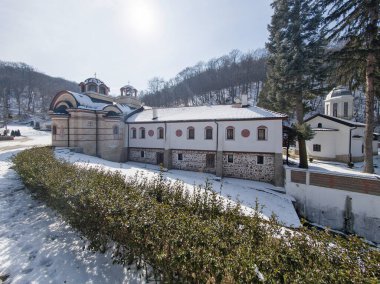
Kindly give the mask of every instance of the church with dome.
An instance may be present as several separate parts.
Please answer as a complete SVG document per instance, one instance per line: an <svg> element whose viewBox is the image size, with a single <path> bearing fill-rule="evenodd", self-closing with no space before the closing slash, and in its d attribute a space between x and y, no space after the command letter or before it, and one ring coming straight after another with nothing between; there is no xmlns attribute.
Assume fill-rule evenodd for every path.
<svg viewBox="0 0 380 284"><path fill-rule="evenodd" d="M342 86L333 89L325 98L324 110L325 114L317 114L305 120L311 127L315 134L314 138L306 142L307 151L309 157L321 160L345 162L347 163L363 161L364 157L364 134L365 124L355 121L353 115L354 103L354 97L348 89ZM377 142L374 138L373 145L374 155L377 155Z"/></svg>
<svg viewBox="0 0 380 284"><path fill-rule="evenodd" d="M89 78L79 84L80 93L64 90L55 95L50 105L49 113L52 119L52 145L56 147L66 147L74 151L116 162L124 162L129 161L161 165L169 169L177 169L211 173L221 177L234 177L269 182L278 185L283 185L282 148L282 123L287 116L255 106L251 106L246 95L234 105L216 105L164 108L154 108L143 106L137 97L137 90L129 85L122 87L119 96L111 96L109 87L97 78Z"/></svg>

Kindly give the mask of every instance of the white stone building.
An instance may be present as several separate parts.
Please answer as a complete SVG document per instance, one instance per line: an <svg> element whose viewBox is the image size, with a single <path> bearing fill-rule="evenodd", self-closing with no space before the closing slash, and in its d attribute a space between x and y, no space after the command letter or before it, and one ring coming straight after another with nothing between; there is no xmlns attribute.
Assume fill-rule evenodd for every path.
<svg viewBox="0 0 380 284"><path fill-rule="evenodd" d="M363 161L364 157L364 134L365 124L353 121L353 102L354 98L350 91L343 87L336 87L327 96L325 100L325 114L317 114L304 121L309 124L315 133L314 139L306 141L306 145L309 157L318 159L345 162L354 162ZM373 140L373 147L374 155L376 155L378 150L376 140Z"/></svg>
<svg viewBox="0 0 380 284"><path fill-rule="evenodd" d="M246 103L231 105L167 108L153 108L142 106L136 98L137 91L131 86L121 87L121 97L112 97L108 95L108 87L101 81L95 78L90 78L80 84L82 94L66 91L59 92L54 98L50 107L50 114L52 118L53 146L69 147L84 153L119 162L132 161L163 165L168 168L208 172L221 176L241 178L271 182L277 185L283 184L282 149L282 122L287 116L256 107L250 106Z"/></svg>

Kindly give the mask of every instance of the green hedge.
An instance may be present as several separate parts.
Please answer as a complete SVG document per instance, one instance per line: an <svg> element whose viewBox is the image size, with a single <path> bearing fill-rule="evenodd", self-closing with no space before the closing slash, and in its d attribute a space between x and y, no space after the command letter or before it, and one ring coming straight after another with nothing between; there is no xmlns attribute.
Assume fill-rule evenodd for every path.
<svg viewBox="0 0 380 284"><path fill-rule="evenodd" d="M194 195L189 195L181 182L170 183L164 180L161 174L150 180L140 176L125 180L124 176L117 172L112 172L91 168L81 168L57 159L50 148L35 148L19 153L13 160L15 168L26 185L38 199L42 199L51 207L58 211L72 226L83 234L91 243L90 248L101 252L112 250L114 261L126 265L137 264L138 267L149 267L149 278L164 282L207 283L254 283L262 281L269 283L378 283L380 276L380 253L370 248L355 236L345 239L324 232L304 228L295 232L283 229L275 220L263 221L258 214L249 217L241 214L239 205L224 205L206 182L206 195L198 188Z"/></svg>

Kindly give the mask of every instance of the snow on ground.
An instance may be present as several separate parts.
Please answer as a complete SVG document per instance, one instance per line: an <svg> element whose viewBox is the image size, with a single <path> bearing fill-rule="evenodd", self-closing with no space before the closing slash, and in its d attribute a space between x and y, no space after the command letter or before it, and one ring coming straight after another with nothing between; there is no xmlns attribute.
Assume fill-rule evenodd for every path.
<svg viewBox="0 0 380 284"><path fill-rule="evenodd" d="M281 188L277 188L270 184L266 183L240 179L228 178L218 179L215 175L204 173L170 169L163 173L165 178L173 181L178 180L183 181L186 187L192 191L196 185L204 185L207 179L212 185L213 189L224 197L236 201L240 201L246 213L250 213L254 211L250 208L254 208L257 200L260 206L263 206L262 212L266 220L274 213L285 226L294 227L298 227L301 225L292 203L293 198L283 193L277 191L285 189ZM64 159L79 166L88 166L101 167L108 170L116 170L128 177L133 177L137 174L140 174L147 178L151 178L159 173L160 169L158 165L152 165L133 162L121 163L111 162L95 157L77 153L70 152L69 150L61 148L56 150L57 157Z"/></svg>
<svg viewBox="0 0 380 284"><path fill-rule="evenodd" d="M7 159L18 150L0 153L0 279L9 277L4 283L139 283L144 282L144 278L140 278L139 273L133 268L128 270L120 265L113 265L110 256L91 252L82 248L87 244L80 237L78 233L73 230L54 212L33 198L25 189L14 170L10 169L11 163Z"/></svg>
<svg viewBox="0 0 380 284"><path fill-rule="evenodd" d="M36 131L29 127L20 125L10 125L9 130L20 130L23 136L11 141L0 141L0 279L8 277L5 283L136 283L146 282L143 273L133 268L129 269L112 263L111 256L107 254L93 253L82 249L86 244L75 231L54 212L41 203L31 197L11 167L10 157L25 148L33 146L51 145L51 136L49 132ZM165 177L172 180L181 179L190 190L195 185L204 184L207 179L211 182L215 191L220 192L222 196L241 201L247 211L253 210L248 207L254 207L256 198L260 204L264 205L263 214L268 217L274 212L287 226L299 227L300 221L296 214L290 197L277 191L284 189L274 187L270 184L245 180L226 178L219 180L213 175L209 174L176 170L170 170L164 173ZM127 176L133 176L138 172L148 177L157 174L160 169L156 166L130 162L126 163L115 163L85 155L71 152L66 149L59 149L55 151L58 156L80 165L96 165L112 170L120 170Z"/></svg>
<svg viewBox="0 0 380 284"><path fill-rule="evenodd" d="M309 169L329 173L345 174L363 176L367 177L380 178L380 148L378 154L378 155L373 157L374 169L374 174L363 173L364 162L358 162L354 163L354 167L352 169L348 168L347 164L338 162L331 161L327 161L313 160L313 162L309 162ZM296 167L298 164L298 160L289 158L289 161L293 163Z"/></svg>

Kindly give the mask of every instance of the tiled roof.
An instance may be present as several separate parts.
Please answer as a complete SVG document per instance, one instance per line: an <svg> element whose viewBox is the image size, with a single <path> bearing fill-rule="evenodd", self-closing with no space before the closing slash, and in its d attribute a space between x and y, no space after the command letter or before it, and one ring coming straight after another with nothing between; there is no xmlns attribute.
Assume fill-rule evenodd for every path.
<svg viewBox="0 0 380 284"><path fill-rule="evenodd" d="M128 122L139 122L166 121L170 122L179 121L192 121L215 120L244 120L267 119L285 119L286 115L273 112L259 107L251 106L242 108L231 105L213 105L211 106L183 107L169 108L156 108L157 118L153 120L153 109L145 107L143 111L137 113L128 118Z"/></svg>

